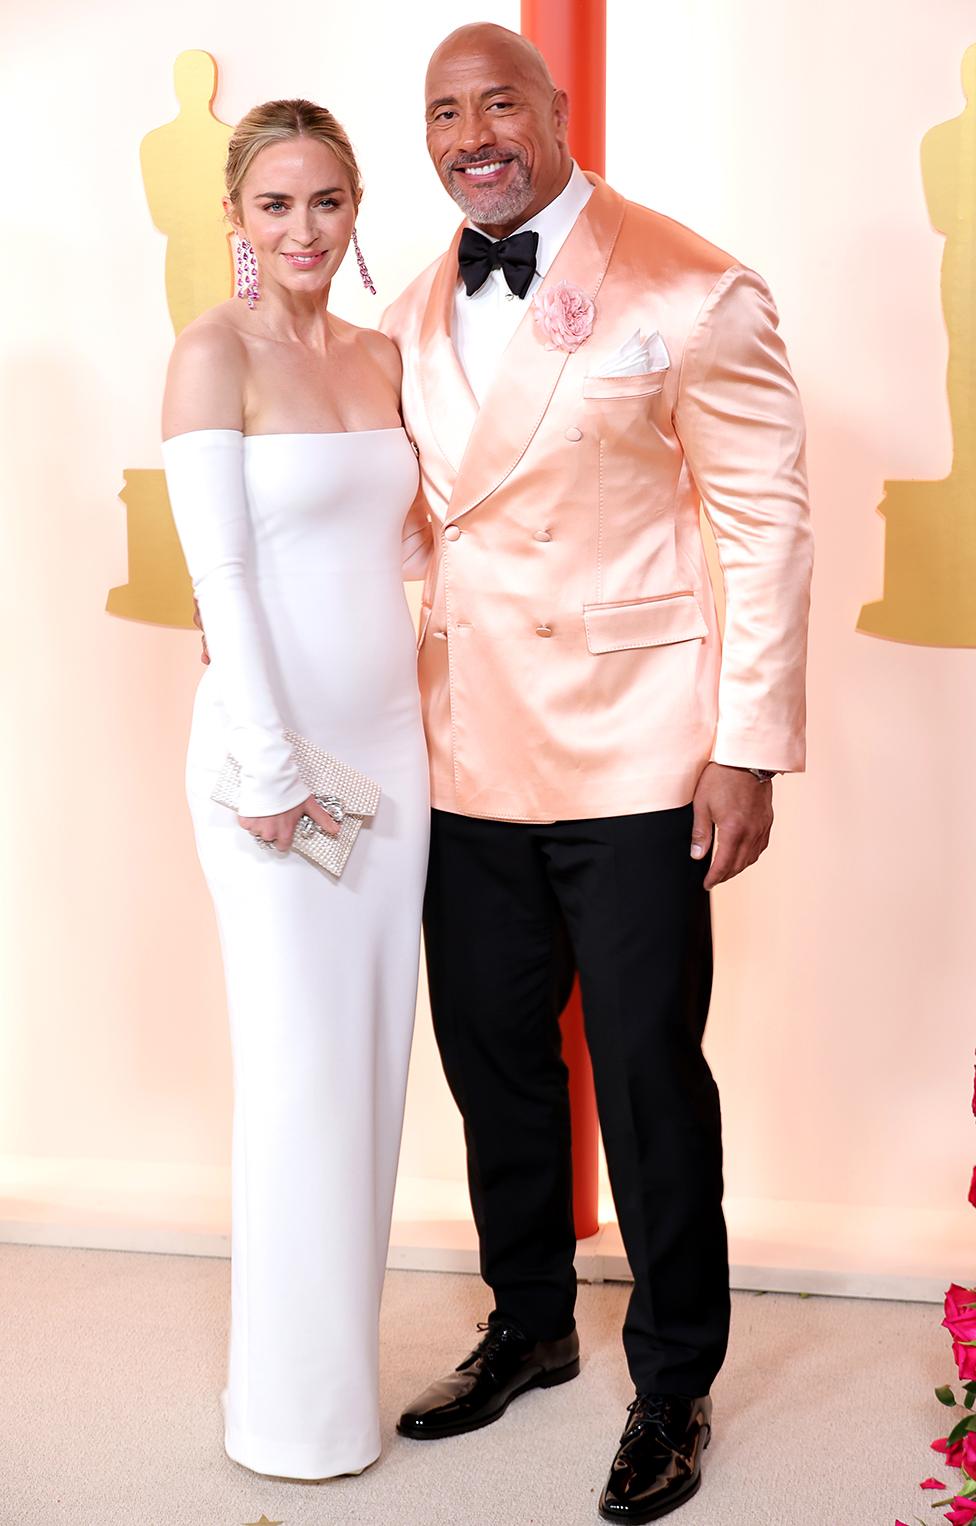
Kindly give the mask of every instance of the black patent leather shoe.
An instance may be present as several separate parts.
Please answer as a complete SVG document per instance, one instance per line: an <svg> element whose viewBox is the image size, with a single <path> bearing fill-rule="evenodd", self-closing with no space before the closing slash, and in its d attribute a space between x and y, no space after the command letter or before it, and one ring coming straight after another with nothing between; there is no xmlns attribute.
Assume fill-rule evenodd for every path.
<svg viewBox="0 0 976 1526"><path fill-rule="evenodd" d="M556 1386L577 1377L580 1369L578 1335L575 1329L560 1340L533 1342L514 1324L493 1320L477 1327L486 1333L478 1345L452 1373L431 1385L402 1415L396 1427L400 1435L415 1439L433 1439L462 1434L485 1426L499 1419L513 1399L529 1390Z"/></svg>
<svg viewBox="0 0 976 1526"><path fill-rule="evenodd" d="M711 1401L709 1397L696 1398L668 1395L638 1395L628 1408L629 1418L598 1508L604 1520L639 1524L659 1519L688 1501L701 1487L701 1456L711 1437Z"/></svg>

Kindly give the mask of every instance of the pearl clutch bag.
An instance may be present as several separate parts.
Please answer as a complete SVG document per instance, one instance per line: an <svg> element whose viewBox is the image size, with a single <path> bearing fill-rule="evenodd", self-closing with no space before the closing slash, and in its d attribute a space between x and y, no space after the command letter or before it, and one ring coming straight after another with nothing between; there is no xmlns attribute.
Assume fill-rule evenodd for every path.
<svg viewBox="0 0 976 1526"><path fill-rule="evenodd" d="M296 829L292 848L337 879L341 876L364 821L375 815L381 792L378 785L350 765L343 763L296 733L286 730L285 737L292 747L296 765L311 794L341 827L337 835L326 834L308 815L303 815ZM215 802L237 811L240 797L240 764L229 754L220 773L211 797Z"/></svg>

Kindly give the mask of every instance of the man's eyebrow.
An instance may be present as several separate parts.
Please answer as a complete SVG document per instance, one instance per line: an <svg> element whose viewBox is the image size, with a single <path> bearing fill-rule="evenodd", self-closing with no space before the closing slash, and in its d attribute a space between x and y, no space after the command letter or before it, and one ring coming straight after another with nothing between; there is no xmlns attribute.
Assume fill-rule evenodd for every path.
<svg viewBox="0 0 976 1526"><path fill-rule="evenodd" d="M481 93L481 99L485 100L494 95L514 93L516 87L509 85L497 85L488 88ZM428 103L426 110L430 112L444 106L457 104L457 98L453 96L438 98Z"/></svg>

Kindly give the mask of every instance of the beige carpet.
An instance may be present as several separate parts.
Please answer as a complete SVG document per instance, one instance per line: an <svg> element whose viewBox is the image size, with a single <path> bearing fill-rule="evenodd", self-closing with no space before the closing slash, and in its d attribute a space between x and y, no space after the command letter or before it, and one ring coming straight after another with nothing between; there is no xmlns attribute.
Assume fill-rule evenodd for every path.
<svg viewBox="0 0 976 1526"><path fill-rule="evenodd" d="M0 1250L0 1523L4 1526L243 1526L266 1518L283 1526L415 1526L593 1526L597 1501L630 1395L618 1337L628 1289L616 1284L581 1288L579 1310L585 1367L576 1382L518 1400L498 1424L469 1436L435 1443L410 1443L393 1434L398 1406L468 1350L487 1303L475 1277L401 1272L388 1276L383 1332L384 1456L362 1477L314 1486L263 1481L229 1462L223 1454L216 1394L222 1382L229 1267L223 1260L2 1246ZM931 1389L950 1376L951 1355L934 1306L742 1293L735 1295L732 1352L715 1391L717 1428L701 1493L673 1518L684 1526L890 1526L896 1518L942 1522L916 1485L939 1461L926 1448L942 1416Z"/></svg>

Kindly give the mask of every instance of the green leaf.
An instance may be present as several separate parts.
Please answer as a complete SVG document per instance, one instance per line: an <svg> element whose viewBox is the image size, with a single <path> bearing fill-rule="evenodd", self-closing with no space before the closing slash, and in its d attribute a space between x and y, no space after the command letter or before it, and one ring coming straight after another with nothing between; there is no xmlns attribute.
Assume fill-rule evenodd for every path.
<svg viewBox="0 0 976 1526"><path fill-rule="evenodd" d="M955 1407L957 1402L952 1387L947 1384L935 1389L935 1395L940 1403L948 1407Z"/></svg>
<svg viewBox="0 0 976 1526"><path fill-rule="evenodd" d="M976 1396L976 1381L968 1381L962 1386L967 1393L972 1393Z"/></svg>
<svg viewBox="0 0 976 1526"><path fill-rule="evenodd" d="M968 1410L973 1410L974 1406L976 1403L976 1392L971 1391L966 1394L965 1407Z"/></svg>
<svg viewBox="0 0 976 1526"><path fill-rule="evenodd" d="M976 1414L965 1414L949 1434L947 1442L950 1447L971 1431L976 1430Z"/></svg>
<svg viewBox="0 0 976 1526"><path fill-rule="evenodd" d="M976 1481L969 1475L964 1472L965 1482L963 1486L959 1489L958 1494L963 1497L970 1498L976 1496Z"/></svg>

